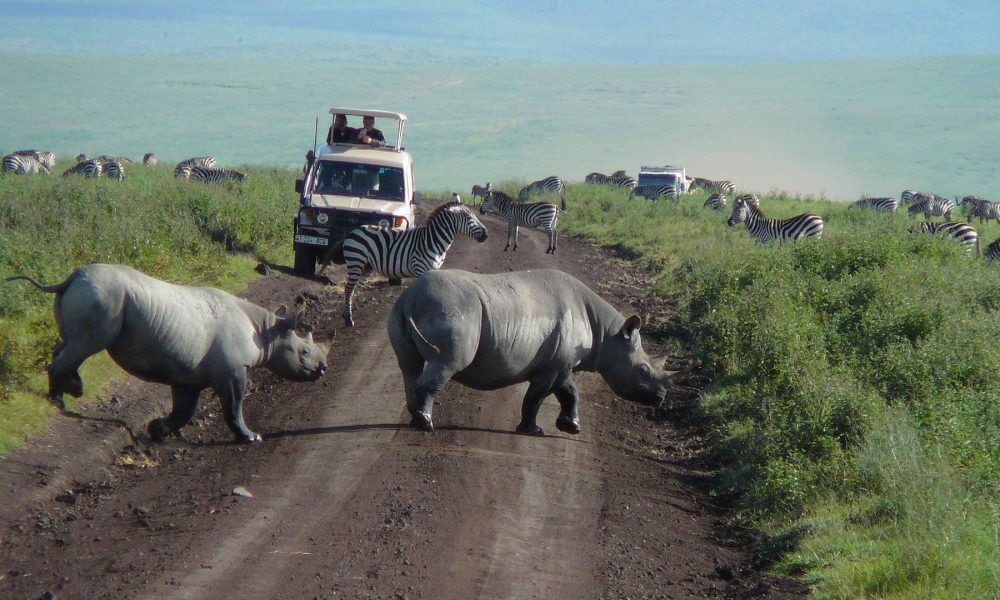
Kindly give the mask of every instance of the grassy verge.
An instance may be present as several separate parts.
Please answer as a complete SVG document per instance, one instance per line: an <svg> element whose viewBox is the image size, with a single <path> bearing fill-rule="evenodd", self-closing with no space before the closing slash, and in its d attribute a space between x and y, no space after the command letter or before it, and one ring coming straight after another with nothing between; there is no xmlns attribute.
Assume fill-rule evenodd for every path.
<svg viewBox="0 0 1000 600"><path fill-rule="evenodd" d="M967 256L953 241L906 233L910 221L904 213L891 216L859 212L843 203L766 194L761 205L767 215L782 218L809 211L824 216L824 239L758 247L742 225L727 228L728 209L724 214L701 208L707 194L695 194L675 204L628 201L626 192L584 185L569 188L570 210L559 222L566 231L634 250L658 276L657 291L675 297L692 346L715 381L700 404L724 469L715 482L715 492L740 504L744 518L767 534L760 549L776 559L776 569L812 579L820 598L996 597L1000 591L1000 392L995 382L1000 365L996 342L1000 337L1000 269ZM1000 226L994 223L979 227L984 246L1000 235Z"/></svg>
<svg viewBox="0 0 1000 600"><path fill-rule="evenodd" d="M171 167L131 165L123 182L54 177L7 177L0 179L0 277L25 273L47 284L62 282L75 267L94 262L123 263L157 277L178 283L239 289L252 277L252 269L258 259L284 264L291 263L291 219L298 201L291 189L294 171L283 169L246 168L247 182L212 185L173 179ZM47 390L46 367L59 337L52 313L53 295L39 292L26 282L0 283L0 454L21 443L27 435L44 424L50 409L44 397ZM82 374L91 394L100 389L100 382L118 372L104 353L88 361ZM64 162L53 171L59 173L70 165Z"/></svg>

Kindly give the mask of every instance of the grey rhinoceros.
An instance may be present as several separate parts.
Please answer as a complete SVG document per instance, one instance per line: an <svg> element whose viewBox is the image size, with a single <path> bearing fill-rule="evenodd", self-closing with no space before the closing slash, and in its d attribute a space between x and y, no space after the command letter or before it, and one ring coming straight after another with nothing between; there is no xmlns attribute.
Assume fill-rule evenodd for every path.
<svg viewBox="0 0 1000 600"><path fill-rule="evenodd" d="M126 371L142 380L171 385L173 408L168 417L151 421L147 430L156 442L187 424L195 412L199 391L211 387L220 398L226 420L239 442L260 442L261 436L246 428L242 407L249 369L262 365L284 378L300 381L316 380L326 371L327 346L312 341L311 333L302 339L294 331L302 313L287 316L284 306L275 313L221 290L205 287L190 287L167 283L122 265L92 264L77 269L61 284L46 286L25 275L10 276L7 281L25 279L44 292L55 293L55 316L63 341L57 346L49 371L49 397L62 409L64 392L79 398L84 388L77 368L89 357L104 349Z"/></svg>
<svg viewBox="0 0 1000 600"><path fill-rule="evenodd" d="M521 382L529 382L516 432L537 435L545 433L535 422L542 402L549 394L555 394L561 408L555 427L570 434L579 433L579 395L571 374L577 371L598 371L615 393L627 399L656 405L662 401L675 372L667 372L652 362L641 347L639 316L625 317L574 277L557 270L545 269L490 275L475 274L459 270L433 271L422 276L397 299L388 320L389 336L403 376L411 426L432 431L432 407L435 396L450 378L476 390L493 390Z"/></svg>

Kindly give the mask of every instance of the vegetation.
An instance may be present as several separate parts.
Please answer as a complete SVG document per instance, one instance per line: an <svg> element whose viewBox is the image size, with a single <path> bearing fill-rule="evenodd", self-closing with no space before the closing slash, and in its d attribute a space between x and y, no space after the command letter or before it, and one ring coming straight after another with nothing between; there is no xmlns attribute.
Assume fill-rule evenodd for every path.
<svg viewBox="0 0 1000 600"><path fill-rule="evenodd" d="M251 276L255 258L288 265L291 261L290 222L298 201L290 186L295 172L283 169L241 168L248 173L247 182L212 185L173 179L171 167L130 165L123 182L56 176L6 177L0 180L0 277L23 273L49 284L61 282L78 266L94 262L122 263L167 280L188 284L240 288ZM25 282L0 283L0 453L21 442L29 432L43 424L50 409L44 398L47 388L46 368L59 337L52 313L53 295L41 293ZM85 367L106 375L113 373L109 360L89 360ZM83 372L92 394L103 376L89 376ZM71 165L57 164L56 174Z"/></svg>
<svg viewBox="0 0 1000 600"><path fill-rule="evenodd" d="M1000 338L1000 268L969 256L954 241L907 233L909 217L858 211L840 203L765 194L761 206L769 217L787 217L806 212L823 215L826 224L823 239L759 246L752 241L743 224L728 229L725 214L701 208L707 194L697 193L676 202L627 201L627 192L596 186L570 187L571 209L559 222L568 231L633 250L659 275L656 289L677 299L690 342L714 382L702 396L701 409L724 468L715 481L715 493L739 502L748 521L769 534L760 549L776 560L778 569L813 579L821 598L996 597L1000 592L1000 396L996 380L1000 362L996 340ZM983 246L1000 235L1000 224L979 226Z"/></svg>

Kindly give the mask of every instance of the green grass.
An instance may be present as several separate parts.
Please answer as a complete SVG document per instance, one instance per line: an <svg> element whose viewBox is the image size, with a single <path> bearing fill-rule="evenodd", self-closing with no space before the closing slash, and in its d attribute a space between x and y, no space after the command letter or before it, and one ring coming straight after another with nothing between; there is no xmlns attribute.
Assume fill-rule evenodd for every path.
<svg viewBox="0 0 1000 600"><path fill-rule="evenodd" d="M725 466L715 483L715 493L741 502L746 520L770 534L762 548L786 572L808 575L822 598L995 597L1000 591L1000 392L995 384L1000 362L996 340L1000 338L1000 270L969 256L953 241L906 233L911 222L904 213L891 216L855 211L842 203L772 194L761 197L765 214L782 218L809 211L824 216L823 239L761 246L752 241L744 226L726 227L728 215L702 209L703 192L674 203L627 202L627 193L594 186L571 186L570 211L559 220L565 230L638 252L646 265L657 274L657 291L676 298L690 343L714 381L699 403L716 453ZM1000 225L982 225L983 245L1000 235Z"/></svg>
<svg viewBox="0 0 1000 600"><path fill-rule="evenodd" d="M132 165L123 182L50 176L0 178L0 277L23 273L49 284L62 282L76 267L95 262L124 263L159 278L180 283L238 289L254 276L252 270L258 259L283 264L291 263L291 218L298 204L292 188L294 170L245 167L249 179L241 184L207 185L173 179L171 167ZM52 312L53 295L39 292L26 282L0 283L0 454L23 442L26 436L44 424L48 412L46 367L59 337ZM101 390L101 382L119 371L104 354L85 363L84 378L90 398ZM58 173L70 165L65 161L54 170Z"/></svg>

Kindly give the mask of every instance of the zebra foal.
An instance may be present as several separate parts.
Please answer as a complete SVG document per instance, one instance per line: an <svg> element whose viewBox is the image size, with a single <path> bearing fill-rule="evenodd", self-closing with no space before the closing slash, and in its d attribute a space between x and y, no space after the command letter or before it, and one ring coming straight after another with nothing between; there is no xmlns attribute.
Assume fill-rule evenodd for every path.
<svg viewBox="0 0 1000 600"><path fill-rule="evenodd" d="M964 245L967 251L971 251L974 247L977 258L980 254L980 249L979 238L977 230L967 223L953 221L937 222L922 221L909 228L910 233L918 232L927 233L931 235L946 235ZM989 253L989 246L987 250Z"/></svg>
<svg viewBox="0 0 1000 600"><path fill-rule="evenodd" d="M548 235L548 246L546 250L546 254L555 254L558 234L556 228L559 214L566 211L566 204L565 197L561 196L561 208L549 203L540 202L534 203L520 203L502 192L490 191L480 208L480 213L485 215L491 212L506 220L508 225L508 238L504 251L508 251L513 241L513 251L516 251L519 226L536 228L545 231Z"/></svg>
<svg viewBox="0 0 1000 600"><path fill-rule="evenodd" d="M726 208L727 200L725 195L718 193L714 193L709 196L703 206L710 209L721 211Z"/></svg>
<svg viewBox="0 0 1000 600"><path fill-rule="evenodd" d="M821 238L824 225L822 218L816 215L806 213L786 219L768 219L759 208L743 196L739 196L734 202L732 215L728 220L728 225L732 227L741 222L745 223L748 230L760 245L773 239L777 239L782 242L786 240L796 240L806 237Z"/></svg>
<svg viewBox="0 0 1000 600"><path fill-rule="evenodd" d="M483 243L487 238L487 230L475 215L453 193L453 201L440 206L428 215L426 224L403 231L367 225L352 230L343 241L332 246L323 259L320 274L331 261L337 264L347 264L344 307L342 315L347 326L353 327L352 301L355 290L374 270L389 278L418 277L429 271L440 269L456 235L461 233Z"/></svg>

